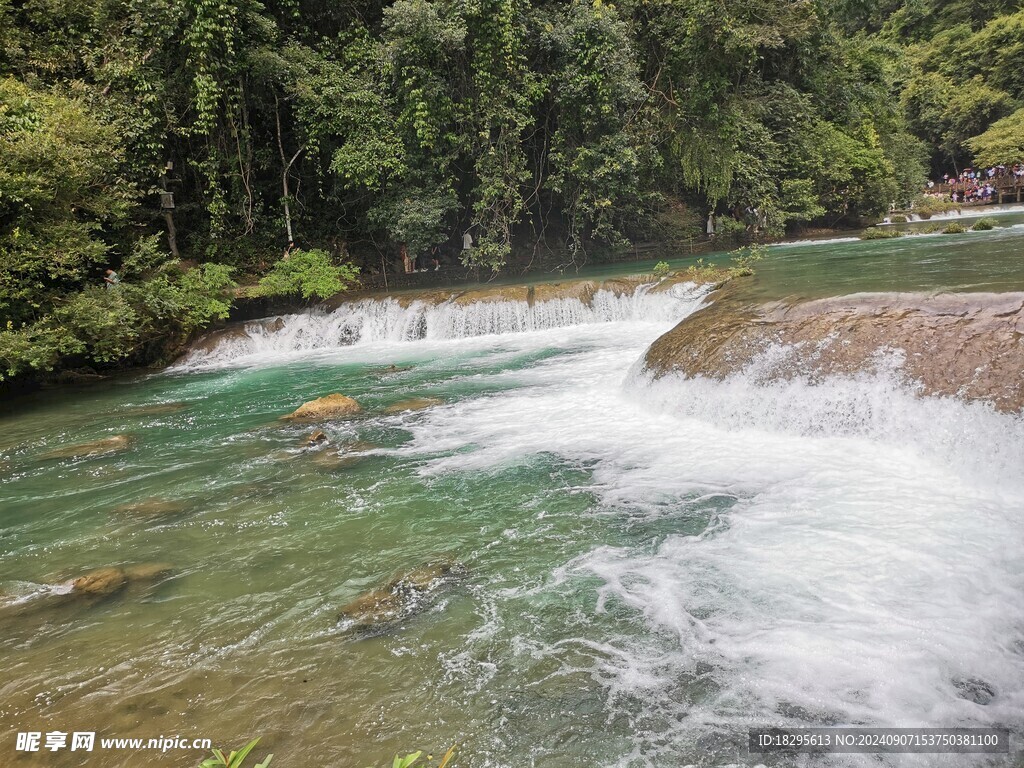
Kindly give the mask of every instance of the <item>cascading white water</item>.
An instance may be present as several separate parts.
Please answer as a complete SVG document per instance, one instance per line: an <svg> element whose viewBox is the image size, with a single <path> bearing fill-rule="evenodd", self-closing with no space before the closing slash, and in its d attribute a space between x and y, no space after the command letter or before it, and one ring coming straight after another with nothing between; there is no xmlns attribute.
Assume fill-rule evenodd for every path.
<svg viewBox="0 0 1024 768"><path fill-rule="evenodd" d="M573 298L559 298L530 304L526 301L484 301L462 304L451 301L438 304L416 301L404 306L393 298L362 300L343 304L332 312L320 310L282 316L271 323L263 321L246 324L246 334L224 339L211 349L194 349L178 366L188 368L252 362L299 352L378 342L440 341L497 334L520 333L587 324L640 320L656 322L671 322L680 320L700 305L709 288L691 283L676 284L664 291L651 291L656 283L640 286L632 294L619 294L606 290L597 290L589 303Z"/></svg>
<svg viewBox="0 0 1024 768"><path fill-rule="evenodd" d="M700 765L732 765L728 750L750 727L836 724L905 727L934 725L1018 726L1024 713L1024 612L1020 600L1024 577L1020 564L1024 421L983 403L919 396L893 370L812 380L766 381L755 363L724 381L668 376L653 382L636 361L644 349L636 325L621 323L591 340L586 329L573 330L580 353L547 360L517 374L518 389L437 409L404 425L415 437L401 452L418 461L422 476L485 475L548 454L588 467L592 473L593 516L617 521L637 534L634 542L603 544L555 569L550 578L503 595L542 604L596 591L594 607L564 611L565 638L552 642L528 633L519 639L523 666L544 658L562 674L581 671L605 688L608 724L629 717L635 750L613 765L688 765L706 739L723 751ZM500 657L501 639L514 619L496 610L487 627L473 636L466 650L447 659L454 677L477 673L487 685L496 671L472 666L473 659ZM770 765L913 766L995 765L954 755L848 755ZM689 531L686 523L705 513L709 519L701 532ZM614 630L600 636L592 626L606 614Z"/></svg>

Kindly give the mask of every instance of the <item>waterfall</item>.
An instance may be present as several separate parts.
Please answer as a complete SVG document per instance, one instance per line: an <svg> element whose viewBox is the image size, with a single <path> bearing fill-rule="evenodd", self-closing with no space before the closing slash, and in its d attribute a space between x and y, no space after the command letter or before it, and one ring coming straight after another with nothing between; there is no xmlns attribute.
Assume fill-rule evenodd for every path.
<svg viewBox="0 0 1024 768"><path fill-rule="evenodd" d="M414 342L418 340L449 340L496 334L522 333L587 324L632 321L670 323L678 321L698 308L711 287L687 283L675 284L664 290L653 290L659 283L639 285L632 293L596 290L588 303L576 297L563 297L531 303L525 300L486 300L464 303L452 299L439 303L417 300L404 304L393 298L365 299L344 303L332 311L319 309L255 321L214 334L199 343L176 366L188 368L233 364L254 356L264 357L377 342Z"/></svg>

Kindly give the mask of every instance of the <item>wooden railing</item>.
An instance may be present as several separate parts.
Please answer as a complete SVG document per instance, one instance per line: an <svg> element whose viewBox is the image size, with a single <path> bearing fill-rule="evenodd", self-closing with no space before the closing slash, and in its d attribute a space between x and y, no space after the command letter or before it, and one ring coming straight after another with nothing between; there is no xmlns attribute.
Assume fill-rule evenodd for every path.
<svg viewBox="0 0 1024 768"><path fill-rule="evenodd" d="M991 184L994 190L992 195L987 202L991 204L1001 204L1011 202L1024 202L1024 178L1012 175L1006 175L981 182ZM947 198L955 191L961 195L965 193L970 183L957 181L952 183L941 183L925 190L929 194L940 194ZM984 204L985 201L973 201L974 204Z"/></svg>

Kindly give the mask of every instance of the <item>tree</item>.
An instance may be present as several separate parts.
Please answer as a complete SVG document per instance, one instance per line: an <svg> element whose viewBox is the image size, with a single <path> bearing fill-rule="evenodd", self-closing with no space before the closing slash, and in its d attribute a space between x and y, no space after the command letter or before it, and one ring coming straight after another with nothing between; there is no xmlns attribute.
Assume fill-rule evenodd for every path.
<svg viewBox="0 0 1024 768"><path fill-rule="evenodd" d="M967 143L974 154L975 162L979 167L990 167L1002 164L1009 165L1019 162L1024 158L1024 109L1019 109L1015 113L996 122L985 132L971 139Z"/></svg>
<svg viewBox="0 0 1024 768"><path fill-rule="evenodd" d="M0 79L0 324L15 329L44 315L55 300L68 291L101 281L100 266L107 263L113 244L107 233L126 224L134 210L139 192L122 175L123 150L114 129L98 120L81 99L33 89L9 77Z"/></svg>

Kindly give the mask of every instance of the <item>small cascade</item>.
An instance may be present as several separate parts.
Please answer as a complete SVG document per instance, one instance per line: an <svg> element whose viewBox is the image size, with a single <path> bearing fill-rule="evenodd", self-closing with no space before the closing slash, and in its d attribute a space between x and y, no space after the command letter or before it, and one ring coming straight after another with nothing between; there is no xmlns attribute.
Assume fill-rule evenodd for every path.
<svg viewBox="0 0 1024 768"><path fill-rule="evenodd" d="M531 303L525 300L487 300L465 303L450 300L440 303L417 300L405 305L393 298L360 300L343 304L333 311L319 309L245 324L244 332L237 330L214 341L200 344L176 365L188 368L231 364L253 356L271 356L377 342L413 342L419 340L450 340L496 334L524 333L585 324L636 321L667 323L679 321L699 307L712 287L686 283L675 284L665 290L654 290L658 283L639 285L633 293L597 290L587 303L576 297L563 297Z"/></svg>

